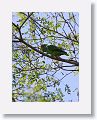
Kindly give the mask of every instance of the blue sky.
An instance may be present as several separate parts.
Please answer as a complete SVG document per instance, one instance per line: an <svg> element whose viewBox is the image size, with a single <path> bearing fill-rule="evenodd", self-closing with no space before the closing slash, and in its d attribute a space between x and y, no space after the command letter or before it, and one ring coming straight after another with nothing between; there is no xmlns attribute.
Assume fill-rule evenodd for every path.
<svg viewBox="0 0 97 120"><path fill-rule="evenodd" d="M73 100L71 101L76 102L78 101L78 99L77 95L76 95L79 88L79 76L77 73L76 75L73 73L66 76L66 77L62 79L62 77L63 77L61 73L62 72L66 72L62 70L58 71L55 75L56 78L61 79L63 80L60 81L60 88L63 92L65 95L64 97L66 102ZM65 87L66 83L70 88L72 92L70 93L72 94L67 94L67 93L63 91L65 91ZM75 19L76 17L76 22L79 23L79 15L78 13L74 13L75 17L76 15ZM29 26L30 25L25 25L27 26L23 28L22 31L22 32L26 32L28 30ZM17 21L18 19L16 15L15 17L13 17L12 21L17 24L18 23ZM46 64L50 64L48 63L52 62L52 60L47 58L46 56L45 59ZM45 17L45 14L43 13L39 13L38 15L37 13L37 17L39 15L41 17ZM70 31L67 26L66 27L65 31L68 33L70 32ZM48 91L55 91L55 89L53 86L52 89L49 89L48 87ZM68 13L65 13L64 15L67 20L68 18ZM49 41L48 37L44 43L46 43L50 44ZM79 29L77 26L75 29L77 33L79 33ZM63 55L63 56L60 57L64 58L69 59L69 58ZM63 65L67 65L69 64L63 63ZM27 36L23 36L27 38L29 36L25 35ZM58 30L62 31L61 28ZM53 18L49 18L49 20L51 19ZM15 13L12 14L15 15ZM70 72L70 71L68 72L69 74ZM58 39L57 42L58 44ZM39 45L42 43L38 44ZM65 73L67 74L67 72ZM33 42L32 43L33 45Z"/></svg>

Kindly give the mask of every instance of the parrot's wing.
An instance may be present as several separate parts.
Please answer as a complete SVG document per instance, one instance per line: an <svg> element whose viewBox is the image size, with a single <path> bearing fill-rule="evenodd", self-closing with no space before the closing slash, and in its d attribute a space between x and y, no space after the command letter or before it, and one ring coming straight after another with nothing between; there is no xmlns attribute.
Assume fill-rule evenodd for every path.
<svg viewBox="0 0 97 120"><path fill-rule="evenodd" d="M65 52L65 50L62 48L53 45L50 45L48 46L50 51L54 52L55 53L55 55L61 56L60 55L66 55L66 56L70 56L67 54L67 52ZM55 51L55 52L54 51Z"/></svg>
<svg viewBox="0 0 97 120"><path fill-rule="evenodd" d="M48 48L49 50L54 51L64 52L64 50L63 49L53 45L49 45Z"/></svg>

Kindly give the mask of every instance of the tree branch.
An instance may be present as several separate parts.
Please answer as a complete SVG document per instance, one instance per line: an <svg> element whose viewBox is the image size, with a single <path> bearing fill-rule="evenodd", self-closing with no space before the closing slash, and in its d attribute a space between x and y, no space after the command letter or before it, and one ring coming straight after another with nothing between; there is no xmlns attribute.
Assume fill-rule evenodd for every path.
<svg viewBox="0 0 97 120"><path fill-rule="evenodd" d="M65 59L58 57L60 58L56 58L47 54L46 54L43 52L37 49L31 45L25 42L22 37L21 31L19 27L20 26L18 26L13 23L12 24L18 29L20 36L20 37L19 39L16 35L15 37L21 42L30 48L41 54L50 58L53 59L64 62L75 65L75 66L79 66L79 62L72 60Z"/></svg>
<svg viewBox="0 0 97 120"><path fill-rule="evenodd" d="M21 28L30 17L33 13L31 13L24 21L20 27L20 30Z"/></svg>
<svg viewBox="0 0 97 120"><path fill-rule="evenodd" d="M77 61L64 59L62 58L56 58L44 53L44 52L41 51L32 46L24 41L18 38L20 42L24 43L26 46L30 48L43 55L44 56L46 56L52 59L53 59L64 62L71 64L74 64L75 66L79 66L79 63Z"/></svg>
<svg viewBox="0 0 97 120"><path fill-rule="evenodd" d="M34 21L34 23L35 23L41 27L42 27L47 30L51 31L60 35L61 36L62 36L67 39L75 42L79 43L79 41L72 39L71 39L57 31L53 30L43 26L35 20L30 17L30 19ZM26 14L23 15L28 16Z"/></svg>

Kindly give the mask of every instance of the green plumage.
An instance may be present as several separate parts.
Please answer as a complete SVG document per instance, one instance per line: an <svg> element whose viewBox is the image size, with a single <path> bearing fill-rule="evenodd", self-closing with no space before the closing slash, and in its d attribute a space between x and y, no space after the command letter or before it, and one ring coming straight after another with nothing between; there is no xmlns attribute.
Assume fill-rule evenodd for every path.
<svg viewBox="0 0 97 120"><path fill-rule="evenodd" d="M52 56L56 56L57 57L63 55L70 56L66 53L68 52L63 51L65 50L61 48L53 45L42 44L44 45L41 45L41 49L42 51L48 53L46 54L51 54Z"/></svg>

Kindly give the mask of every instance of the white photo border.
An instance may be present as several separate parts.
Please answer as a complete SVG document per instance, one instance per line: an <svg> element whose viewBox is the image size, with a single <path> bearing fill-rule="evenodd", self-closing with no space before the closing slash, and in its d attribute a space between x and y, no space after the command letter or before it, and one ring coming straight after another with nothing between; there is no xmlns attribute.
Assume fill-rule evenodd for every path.
<svg viewBox="0 0 97 120"><path fill-rule="evenodd" d="M4 0L1 2L0 13L0 28L1 26L0 41L1 44L0 49L0 75L1 73L0 80L0 89L1 93L0 106L0 112L4 114L91 114L91 5L90 0L66 0L68 1L62 0L34 0L24 0L20 1L20 0L15 1L11 0ZM33 12L31 11L38 12L65 12L79 12L79 34L80 38L79 47L80 50L79 57L79 102L28 102L12 102L12 12Z"/></svg>

